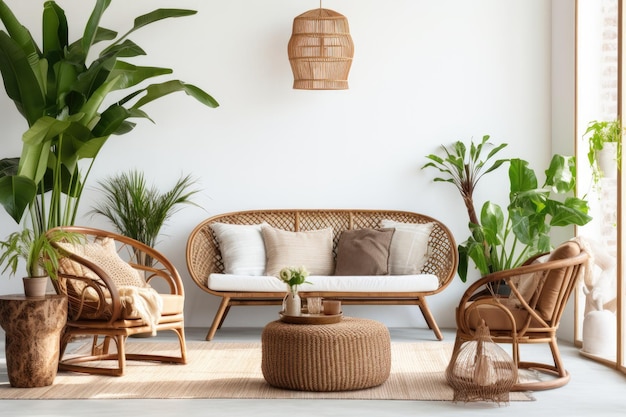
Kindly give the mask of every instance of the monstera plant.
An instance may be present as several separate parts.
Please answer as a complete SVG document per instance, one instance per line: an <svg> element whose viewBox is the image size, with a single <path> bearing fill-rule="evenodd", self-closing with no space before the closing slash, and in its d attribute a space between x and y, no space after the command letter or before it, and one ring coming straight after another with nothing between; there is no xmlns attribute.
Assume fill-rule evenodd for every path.
<svg viewBox="0 0 626 417"><path fill-rule="evenodd" d="M136 18L133 27L119 37L117 32L100 26L101 17L110 4L110 0L96 0L94 9L85 25L82 38L70 42L68 36L69 28L64 11L53 1L44 2L42 19L42 43L38 46L27 28L20 23L4 0L0 0L0 18L6 30L0 30L0 70L7 95L27 122L28 130L23 134L21 155L0 160L0 203L15 221L32 230L31 238L36 242L50 227L73 224L87 177L99 152L112 135L120 135L130 132L135 126L133 119L151 119L142 109L144 105L172 93L182 91L209 107L218 107L216 100L200 88L177 80L170 80L139 87L140 83L155 77L171 74L173 70L166 68L132 65L129 60L146 54L143 49L128 37L134 32L160 20L193 15L197 11L178 9L158 9ZM16 138L2 137L5 142ZM99 46L99 53L93 50L95 46ZM109 98L114 92L116 99Z"/></svg>
<svg viewBox="0 0 626 417"><path fill-rule="evenodd" d="M421 168L433 168L443 175L433 180L454 184L462 195L469 217L469 238L458 246L459 258L458 272L462 281L466 281L470 260L482 275L517 267L530 257L551 250L553 246L550 239L551 228L587 224L590 220L587 201L574 195L576 183L576 169L574 157L555 154L545 172L545 179L541 185L534 170L530 168L527 161L517 158L491 161L506 144L495 146L489 142L489 136L484 136L479 144L471 143L469 148L459 140L449 147L442 146L444 155L431 154L427 156L430 161ZM479 215L474 206L473 194L480 179L486 174L494 171L508 162L509 202L505 209L490 201L484 202ZM491 149L485 157L484 153Z"/></svg>

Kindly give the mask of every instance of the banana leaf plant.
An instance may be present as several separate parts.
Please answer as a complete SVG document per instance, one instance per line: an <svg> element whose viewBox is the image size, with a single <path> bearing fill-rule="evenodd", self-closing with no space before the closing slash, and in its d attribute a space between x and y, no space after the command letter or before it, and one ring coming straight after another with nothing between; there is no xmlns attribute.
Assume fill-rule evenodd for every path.
<svg viewBox="0 0 626 417"><path fill-rule="evenodd" d="M0 161L0 204L19 225L28 211L35 240L51 227L74 224L87 177L99 152L111 135L121 135L129 132L136 126L132 119L152 119L141 109L146 104L175 92L184 92L210 108L218 107L217 101L202 89L178 80L169 80L144 86L138 84L152 78L173 73L169 68L132 65L129 60L146 54L143 49L128 38L132 33L160 20L194 15L197 11L181 9L159 9L135 18L133 27L121 36L116 32L98 25L111 0L97 0L80 39L70 42L68 35L69 28L64 11L53 1L44 2L42 18L42 46L35 42L27 28L20 23L4 0L0 0L0 18L6 30L0 30L0 71L7 94L27 123L28 129L22 136L22 151L20 156L6 157ZM98 44L101 48L95 59L89 60L88 56L93 56L92 47ZM109 99L111 92L122 99Z"/></svg>
<svg viewBox="0 0 626 417"><path fill-rule="evenodd" d="M505 160L498 160L487 168L486 163L505 146L500 145L492 149L484 160L479 156L488 144L488 135L477 147L472 143L469 156L463 143L457 142L449 149L444 147L447 156L427 155L431 161L422 167L437 168L445 177L435 177L435 181L451 182L461 190L460 185L472 178L469 189L473 191L478 180L486 173L492 172L507 161L509 165L509 204L505 209L490 201L485 201L477 218L472 193L462 193L470 219L468 226L470 234L466 241L458 246L459 258L458 275L464 283L467 279L468 269L471 260L482 275L517 267L532 256L549 251L553 248L550 237L551 228L587 224L590 220L587 201L575 196L576 180L576 166L574 157L555 154L545 172L545 180L540 187L535 171L530 168L527 161L517 158ZM470 167L479 167L478 171L484 170L481 175L458 174L477 172Z"/></svg>

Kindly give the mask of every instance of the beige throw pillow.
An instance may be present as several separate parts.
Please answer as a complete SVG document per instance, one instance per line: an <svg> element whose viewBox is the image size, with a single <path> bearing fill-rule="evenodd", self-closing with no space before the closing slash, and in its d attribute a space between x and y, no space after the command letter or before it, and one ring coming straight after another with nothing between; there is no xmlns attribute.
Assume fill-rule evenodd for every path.
<svg viewBox="0 0 626 417"><path fill-rule="evenodd" d="M331 275L334 269L333 254L333 232L332 228L318 230L297 232L286 231L268 226L263 226L262 231L266 254L266 275L277 276L281 268L288 267L295 267L304 266L311 275Z"/></svg>
<svg viewBox="0 0 626 417"><path fill-rule="evenodd" d="M434 223L425 223L421 224L413 223L406 223L383 219L381 222L381 228L395 228L389 251L389 266L391 275L411 275L420 273L429 256L428 239L434 227Z"/></svg>
<svg viewBox="0 0 626 417"><path fill-rule="evenodd" d="M58 243L65 250L86 259L101 268L112 280L117 287L128 286L144 287L148 286L138 270L135 269L118 255L114 240L109 238L104 238L93 242L82 244ZM65 268L72 268L75 274L81 276L87 276L93 279L97 277L90 273L75 262L70 263L65 263Z"/></svg>
<svg viewBox="0 0 626 417"><path fill-rule="evenodd" d="M224 273L229 274L259 276L264 275L266 266L266 255L263 237L261 233L261 228L268 223L252 225L246 225L219 223L214 223L209 226L214 232L218 243L224 266Z"/></svg>
<svg viewBox="0 0 626 417"><path fill-rule="evenodd" d="M349 276L350 275L389 275L389 250L394 233L394 229L390 229L364 229L346 230L342 232L337 245L337 260L336 264L335 275Z"/></svg>

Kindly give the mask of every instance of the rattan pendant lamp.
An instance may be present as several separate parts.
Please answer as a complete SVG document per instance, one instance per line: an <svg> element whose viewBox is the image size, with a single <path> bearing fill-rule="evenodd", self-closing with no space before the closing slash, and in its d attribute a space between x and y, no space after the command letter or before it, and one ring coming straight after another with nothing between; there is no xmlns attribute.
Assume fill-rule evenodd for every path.
<svg viewBox="0 0 626 417"><path fill-rule="evenodd" d="M294 77L293 88L309 90L333 90L348 89L348 77L354 53L354 47L346 17L332 10L322 8L321 0L320 7L306 12L294 18L292 34L288 46L288 55Z"/></svg>

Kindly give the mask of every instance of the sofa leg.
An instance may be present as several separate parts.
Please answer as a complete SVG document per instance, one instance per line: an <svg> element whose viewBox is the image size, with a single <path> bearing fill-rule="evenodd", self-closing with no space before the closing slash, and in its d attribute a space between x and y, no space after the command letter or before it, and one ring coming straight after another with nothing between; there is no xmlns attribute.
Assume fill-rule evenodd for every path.
<svg viewBox="0 0 626 417"><path fill-rule="evenodd" d="M229 308L230 301L230 297L223 297L222 301L215 316L211 327L206 337L207 342L208 341L212 340L216 332L221 325Z"/></svg>
<svg viewBox="0 0 626 417"><path fill-rule="evenodd" d="M433 331L435 335L438 340L443 340L443 335L440 330L436 323L434 318L426 302L426 298L420 298L418 301L418 305L426 322L429 327Z"/></svg>

